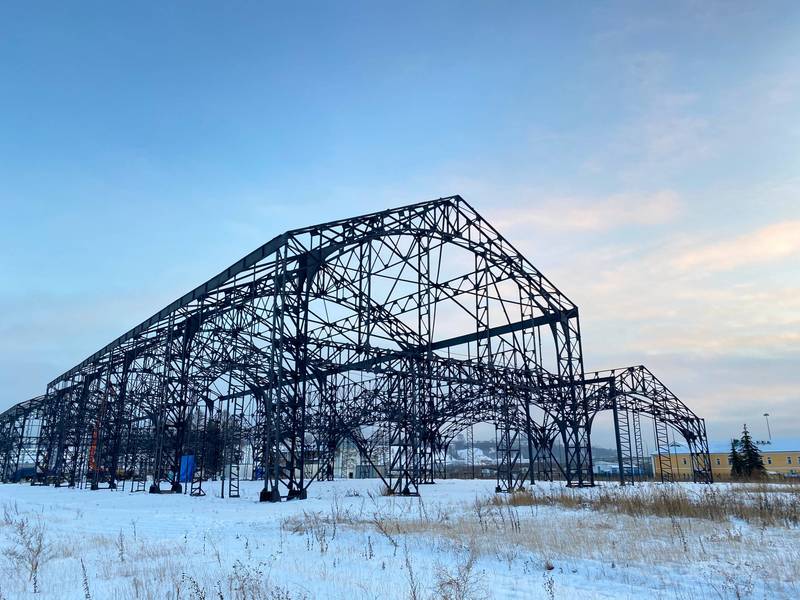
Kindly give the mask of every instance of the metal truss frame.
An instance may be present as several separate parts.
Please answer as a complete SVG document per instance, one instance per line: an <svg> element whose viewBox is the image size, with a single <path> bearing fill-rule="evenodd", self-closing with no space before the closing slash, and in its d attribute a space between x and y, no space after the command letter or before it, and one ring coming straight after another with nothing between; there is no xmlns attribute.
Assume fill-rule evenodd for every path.
<svg viewBox="0 0 800 600"><path fill-rule="evenodd" d="M238 496L240 476L263 480L262 501L302 499L312 481L332 478L335 449L349 439L394 494L413 495L443 474L447 448L458 433L484 421L497 426L497 491L513 491L529 479L560 473L571 487L594 484L590 438L593 418L601 409L627 415L649 414L662 429L675 428L690 443L698 480L711 480L704 425L644 368L585 375L577 307L458 195L290 231L280 235L138 325L51 382L44 395L20 404L0 415L0 435L3 481L13 480L23 455L33 457L35 484L116 488L119 482L131 481L131 490L142 490L149 480L149 491L204 495L209 480L220 478L229 496ZM563 443L564 457L556 461L552 447L556 437ZM526 472L520 459L524 445L530 458ZM630 443L620 453L631 463Z"/></svg>

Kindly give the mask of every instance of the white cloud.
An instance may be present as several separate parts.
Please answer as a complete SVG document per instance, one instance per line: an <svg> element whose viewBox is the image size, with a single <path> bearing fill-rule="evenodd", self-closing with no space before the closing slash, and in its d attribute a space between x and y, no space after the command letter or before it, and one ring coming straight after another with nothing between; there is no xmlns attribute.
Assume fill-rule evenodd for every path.
<svg viewBox="0 0 800 600"><path fill-rule="evenodd" d="M539 203L535 202L524 208L508 209L497 212L491 221L502 231L534 227L543 231L560 231L601 232L631 226L654 226L672 221L682 211L682 205L677 194L669 189L647 194L619 194L600 199L564 197Z"/></svg>

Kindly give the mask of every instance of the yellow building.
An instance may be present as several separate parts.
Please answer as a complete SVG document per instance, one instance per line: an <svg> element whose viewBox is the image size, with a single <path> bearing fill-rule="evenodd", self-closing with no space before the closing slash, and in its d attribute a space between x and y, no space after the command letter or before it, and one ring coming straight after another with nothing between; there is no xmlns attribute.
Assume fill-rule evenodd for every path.
<svg viewBox="0 0 800 600"><path fill-rule="evenodd" d="M774 440L770 441L755 441L760 451L767 473L774 477L800 477L800 440ZM712 471L714 480L723 480L730 479L730 443L710 443L710 454ZM691 458L685 446L674 447L671 457L673 478L676 480L692 481L692 469ZM657 455L652 455L651 458L656 480L661 479L660 466Z"/></svg>

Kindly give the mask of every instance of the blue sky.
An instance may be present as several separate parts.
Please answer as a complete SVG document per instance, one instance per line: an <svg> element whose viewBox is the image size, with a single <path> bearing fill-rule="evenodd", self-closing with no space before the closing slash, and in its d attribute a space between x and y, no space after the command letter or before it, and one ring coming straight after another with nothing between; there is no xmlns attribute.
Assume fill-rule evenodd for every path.
<svg viewBox="0 0 800 600"><path fill-rule="evenodd" d="M795 436L800 428L800 67L800 5L794 2L576 3L308 3L301 9L255 3L171 3L167 6L111 6L99 3L3 3L0 12L0 408L42 392L47 381L267 239L289 228L459 192L580 305L587 369L645 363L709 422L711 438L727 438L747 421L757 430L769 410L775 435Z"/></svg>

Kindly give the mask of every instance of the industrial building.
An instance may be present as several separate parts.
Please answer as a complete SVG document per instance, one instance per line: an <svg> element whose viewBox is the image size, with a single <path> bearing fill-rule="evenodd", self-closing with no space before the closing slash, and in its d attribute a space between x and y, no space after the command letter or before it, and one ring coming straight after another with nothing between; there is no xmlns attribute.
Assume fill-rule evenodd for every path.
<svg viewBox="0 0 800 600"><path fill-rule="evenodd" d="M766 472L771 477L800 478L800 439L755 440L755 442L761 454ZM716 481L731 479L731 464L730 460L731 442L719 441L709 443L710 459L713 476ZM677 480L692 481L691 455L685 446L675 446L671 457L673 477ZM651 459L656 478L660 477L659 461L657 455L653 455Z"/></svg>

